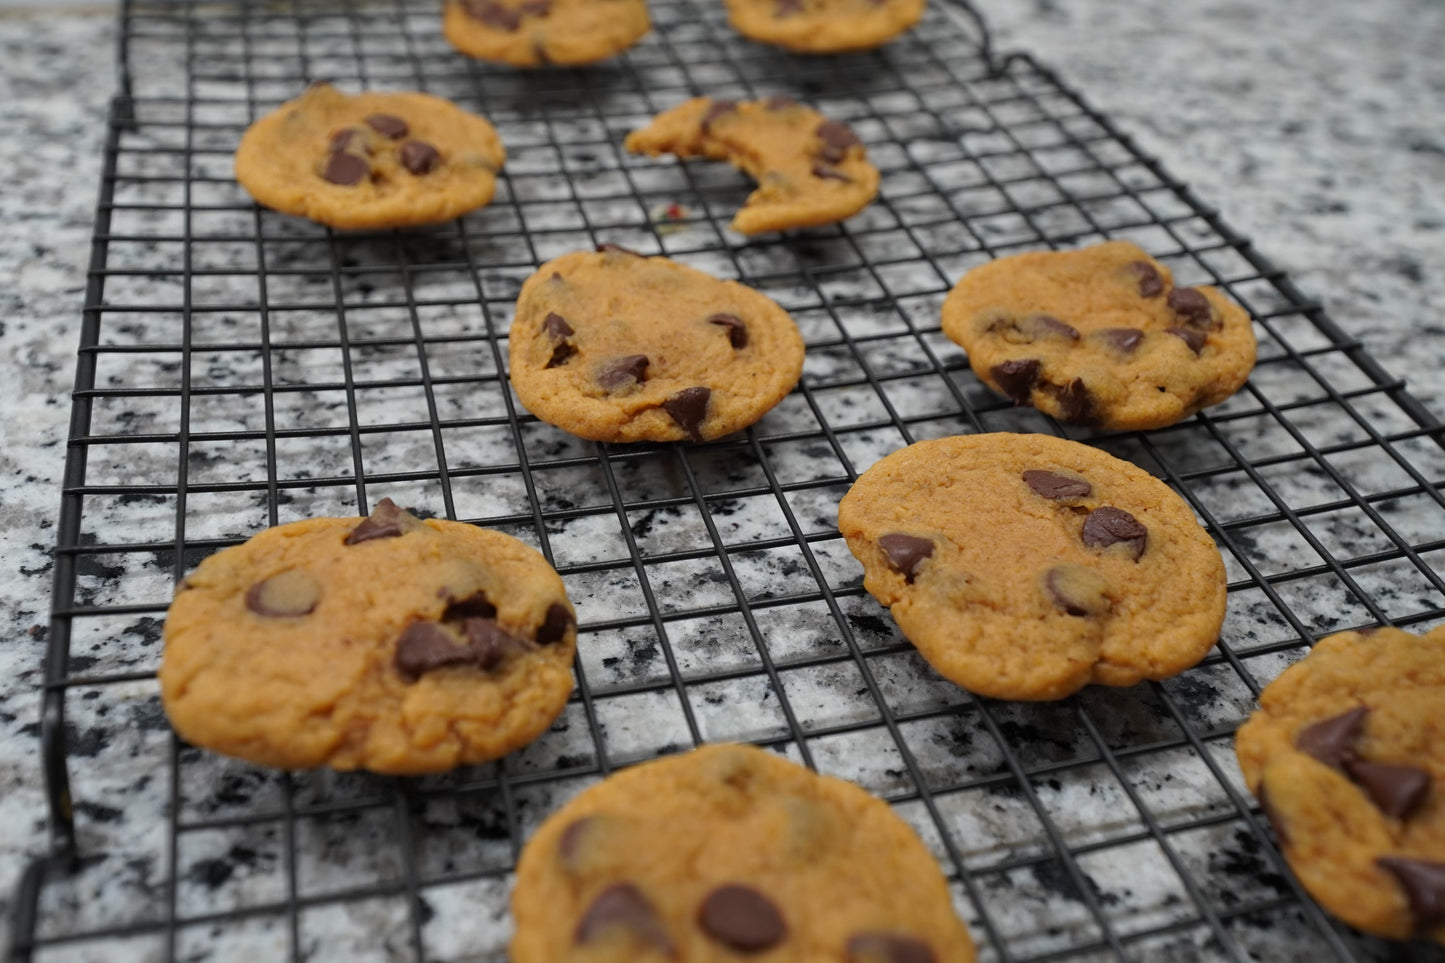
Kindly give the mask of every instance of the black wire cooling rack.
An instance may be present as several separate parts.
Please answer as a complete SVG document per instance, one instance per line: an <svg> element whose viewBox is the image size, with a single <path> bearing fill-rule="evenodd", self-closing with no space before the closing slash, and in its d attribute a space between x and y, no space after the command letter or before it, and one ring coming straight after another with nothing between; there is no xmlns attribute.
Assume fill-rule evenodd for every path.
<svg viewBox="0 0 1445 963"><path fill-rule="evenodd" d="M509 71L453 54L431 3L302 0L248 4L129 1L120 12L121 90L112 107L81 337L58 542L42 728L52 830L50 852L22 878L11 960L502 960L511 867L531 828L570 795L619 766L708 740L750 740L859 783L892 802L937 854L986 960L1423 960L1426 948L1368 941L1327 919L1289 875L1235 768L1231 737L1263 685L1325 632L1382 622L1411 626L1445 616L1442 428L1244 239L1049 70L1026 55L996 56L974 11L936 1L922 26L876 52L845 57L797 58L735 37L713 1L652 0L655 31L621 58L583 70ZM964 431L1064 429L983 389L937 324L942 296L967 267L1018 249L1077 246L1107 237L1132 239L1169 264L1182 282L1220 285L1258 320L1260 365L1237 397L1176 427L1145 434L1072 434L1150 469L1185 495L1223 549L1232 584L1220 646L1201 666L1165 683L1086 691L1054 705L978 700L934 677L868 595L834 524L837 499L876 458L913 440ZM162 617L176 582L204 556L270 525L310 516L364 513L384 495L426 512L500 528L538 546L563 574L581 618L576 697L547 736L499 763L425 780L261 770L179 744L164 721L155 680ZM794 313L809 343L804 379L783 404L748 432L702 446L620 446L580 442L528 416L507 390L504 338L518 284L546 257L605 241L663 254L760 288ZM426 89L490 116L510 150L494 204L432 230L342 235L255 207L231 179L230 155L245 125L319 77L345 88ZM656 112L702 92L723 98L791 94L854 126L885 175L878 201L845 225L747 241L723 228L750 187L731 167L626 156L621 137Z"/></svg>

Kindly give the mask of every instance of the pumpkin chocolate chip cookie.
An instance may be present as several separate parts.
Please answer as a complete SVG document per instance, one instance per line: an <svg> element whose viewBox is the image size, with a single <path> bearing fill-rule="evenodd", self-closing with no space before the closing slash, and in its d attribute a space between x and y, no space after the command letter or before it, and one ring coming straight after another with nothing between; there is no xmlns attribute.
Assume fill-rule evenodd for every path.
<svg viewBox="0 0 1445 963"><path fill-rule="evenodd" d="M878 170L867 160L865 148L848 125L828 118L788 97L777 96L757 101L735 101L694 98L656 116L647 127L631 132L624 143L628 151L656 156L667 152L683 158L698 157L729 161L759 182L731 223L732 228L744 234L828 224L850 217L866 206L877 193L880 177Z"/></svg>
<svg viewBox="0 0 1445 963"><path fill-rule="evenodd" d="M163 705L179 736L194 744L265 765L293 769L321 766L398 774L432 772L498 758L539 736L562 710L571 691L576 620L561 579L538 553L510 536L455 522L416 518L384 498L368 518L320 518L277 526L207 558L184 581L167 614L160 680Z"/></svg>
<svg viewBox="0 0 1445 963"><path fill-rule="evenodd" d="M1033 252L1001 258L970 270L949 293L942 310L943 333L966 349L973 372L992 389L1065 422L1122 430L1152 429L1168 426L1231 395L1243 385L1254 365L1256 344L1248 314L1212 287L1175 287L1169 269L1129 242L1117 241L1068 252Z"/></svg>
<svg viewBox="0 0 1445 963"><path fill-rule="evenodd" d="M1236 751L1243 775L1275 829L1287 861L1305 888L1328 911L1361 930L1396 939L1420 936L1445 944L1445 626L1418 636L1393 628L1335 634L1318 642L1308 656L1288 668L1260 694L1260 707L1237 733Z"/></svg>
<svg viewBox="0 0 1445 963"><path fill-rule="evenodd" d="M398 92L345 95L328 84L316 83L297 98L255 122L244 133L235 156L235 177L259 204L341 229L373 229L419 225L449 220L488 203L494 194L496 175L506 155L493 127L485 120L430 94Z"/></svg>
<svg viewBox="0 0 1445 963"><path fill-rule="evenodd" d="M885 804L849 782L815 774L769 752L741 745L716 745L627 769L576 796L536 831L521 856L512 900L516 931L509 953L513 963L656 960L725 961L756 955L765 959L847 963L969 963L976 957L966 928L953 911L943 873L913 831Z"/></svg>
<svg viewBox="0 0 1445 963"><path fill-rule="evenodd" d="M785 396L801 375L804 345L793 319L771 299L743 285L715 278L662 257L644 257L614 245L605 245L596 252L573 252L546 263L523 284L509 336L511 382L524 407L543 420L585 439L620 442L710 440L752 425Z"/></svg>
<svg viewBox="0 0 1445 963"><path fill-rule="evenodd" d="M1199 661L1217 639L1225 611L1226 577L1221 555L1181 497L1143 470L1089 446L1045 435L993 433L921 441L886 456L864 473L840 502L837 523L852 552L864 565L866 590L890 609L901 631L940 674L972 692L998 698L1028 700L1058 699L1090 683L1118 686L1175 675Z"/></svg>
<svg viewBox="0 0 1445 963"><path fill-rule="evenodd" d="M448 41L461 53L480 59L523 67L546 65L583 65L607 58L629 48L651 28L646 0L448 0L444 13L443 32Z"/></svg>
<svg viewBox="0 0 1445 963"><path fill-rule="evenodd" d="M925 11L925 0L726 0L730 23L740 33L752 39L802 53L840 53L871 49L879 46L915 24Z"/></svg>

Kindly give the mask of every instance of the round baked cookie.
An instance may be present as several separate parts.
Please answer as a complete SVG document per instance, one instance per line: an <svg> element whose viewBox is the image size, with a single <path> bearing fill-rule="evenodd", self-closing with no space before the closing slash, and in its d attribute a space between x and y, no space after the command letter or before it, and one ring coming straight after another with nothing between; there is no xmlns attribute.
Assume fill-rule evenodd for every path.
<svg viewBox="0 0 1445 963"><path fill-rule="evenodd" d="M489 203L506 153L491 124L443 99L420 93L372 92L349 96L324 83L313 84L300 96L253 123L243 134L235 156L235 175L258 204L340 229L375 229L426 224L449 220Z"/></svg>
<svg viewBox="0 0 1445 963"><path fill-rule="evenodd" d="M1286 859L1305 888L1326 910L1361 930L1396 939L1420 936L1445 944L1445 629L1442 625L1420 637L1394 628L1336 634L1318 642L1308 656L1287 669L1261 692L1259 708L1237 732L1236 752L1244 777L1274 827Z"/></svg>
<svg viewBox="0 0 1445 963"><path fill-rule="evenodd" d="M733 101L696 97L656 116L647 127L631 132L624 143L628 151L655 156L668 152L682 158L701 157L730 162L759 183L735 216L730 227L744 234L813 226L844 220L865 207L877 193L881 175L867 159L865 148L848 125L828 118L788 97L778 96L756 101Z"/></svg>
<svg viewBox="0 0 1445 963"><path fill-rule="evenodd" d="M942 311L943 332L966 350L973 372L992 389L1065 422L1122 430L1152 429L1170 425L1233 394L1246 380L1255 362L1256 343L1248 313L1210 286L1175 288L1170 270L1130 242L1115 241L1067 252L1032 252L997 259L968 271L947 296Z"/></svg>
<svg viewBox="0 0 1445 963"><path fill-rule="evenodd" d="M1047 435L991 433L921 441L884 457L861 476L838 505L838 528L865 569L865 589L890 609L901 631L940 674L971 692L1002 699L1031 700L1059 699L1090 683L1121 686L1172 676L1197 663L1217 639L1225 611L1226 579L1221 555L1180 496L1141 469L1089 446Z"/></svg>
<svg viewBox="0 0 1445 963"><path fill-rule="evenodd" d="M757 421L789 392L801 375L804 345L793 319L770 298L739 283L718 279L662 257L645 257L614 245L604 245L596 252L573 252L547 262L523 284L509 334L511 383L523 405L540 419L585 439L615 442L709 440L737 431Z"/></svg>
<svg viewBox="0 0 1445 963"><path fill-rule="evenodd" d="M207 558L183 581L166 617L160 683L164 707L177 733L191 744L286 770L322 766L397 774L433 772L495 759L533 740L561 713L572 688L571 663L575 649L575 616L560 578L537 552L510 536L460 523L414 517L384 498L368 518L320 518L281 525Z"/></svg>
<svg viewBox="0 0 1445 963"><path fill-rule="evenodd" d="M443 22L443 35L458 51L479 59L524 67L547 65L583 65L610 57L630 47L651 29L646 0L447 0Z"/></svg>
<svg viewBox="0 0 1445 963"><path fill-rule="evenodd" d="M937 864L912 830L883 803L851 783L813 773L770 752L742 745L714 745L626 769L581 793L543 823L522 851L512 902L516 931L510 950L511 963L606 963L648 959L717 963L742 959L851 963L968 963L976 958L967 930L953 911L946 882Z"/></svg>
<svg viewBox="0 0 1445 963"><path fill-rule="evenodd" d="M783 47L798 53L838 53L871 49L881 45L915 24L922 17L926 0L726 0L730 24L740 33L753 40Z"/></svg>

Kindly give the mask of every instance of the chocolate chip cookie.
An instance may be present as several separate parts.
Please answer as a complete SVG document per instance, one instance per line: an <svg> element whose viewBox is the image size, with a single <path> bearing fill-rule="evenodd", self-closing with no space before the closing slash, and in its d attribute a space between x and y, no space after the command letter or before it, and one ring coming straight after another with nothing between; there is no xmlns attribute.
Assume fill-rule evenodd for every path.
<svg viewBox="0 0 1445 963"><path fill-rule="evenodd" d="M662 257L644 257L611 244L594 252L573 252L546 263L523 284L510 330L510 379L519 399L536 417L585 439L620 442L710 440L752 425L786 395L801 375L804 345L793 319L771 299L736 282L720 280Z"/></svg>
<svg viewBox="0 0 1445 963"><path fill-rule="evenodd" d="M581 65L608 58L630 47L651 29L646 0L448 0L444 13L443 34L458 51L480 59L524 67L547 65Z"/></svg>
<svg viewBox="0 0 1445 963"><path fill-rule="evenodd" d="M682 158L700 157L729 161L759 183L732 221L731 228L745 234L827 224L848 218L866 206L878 192L879 172L867 159L865 147L847 124L828 118L788 97L778 96L756 101L735 101L696 97L656 116L647 127L631 132L624 143L628 151L655 156L668 152Z"/></svg>
<svg viewBox="0 0 1445 963"><path fill-rule="evenodd" d="M324 766L398 774L433 772L501 757L541 734L564 707L571 690L576 621L561 580L540 554L510 536L455 522L417 518L384 498L368 518L321 518L281 525L206 558L180 587L166 618L164 656L159 675L164 708L179 735L190 743L266 765L290 769Z"/></svg>
<svg viewBox="0 0 1445 963"><path fill-rule="evenodd" d="M1233 394L1246 381L1255 361L1256 342L1248 314L1212 287L1175 287L1169 269L1129 242L1115 241L1067 252L1033 252L1001 258L968 271L949 294L942 309L943 332L966 350L974 373L993 389L1023 405L1031 405L1064 422L1121 430L1152 429L1170 425Z"/></svg>
<svg viewBox="0 0 1445 963"><path fill-rule="evenodd" d="M1327 910L1361 930L1396 939L1419 936L1445 944L1445 626L1418 636L1393 628L1335 634L1318 642L1307 657L1288 668L1260 694L1260 707L1237 733L1236 752L1244 776L1274 828L1286 859L1305 888Z"/></svg>
<svg viewBox="0 0 1445 963"><path fill-rule="evenodd" d="M940 674L972 692L1003 699L1058 699L1091 682L1119 687L1176 674L1201 660L1217 638L1225 610L1226 577L1220 554L1183 499L1143 470L1089 446L1045 435L992 433L917 442L880 460L860 477L839 504L838 525L852 552L864 565L866 590L890 609L901 631Z"/></svg>
<svg viewBox="0 0 1445 963"><path fill-rule="evenodd" d="M746 37L801 53L838 53L871 49L881 45L915 24L925 11L925 0L726 0L730 24Z"/></svg>
<svg viewBox="0 0 1445 963"><path fill-rule="evenodd" d="M489 203L506 153L491 124L445 100L422 93L365 93L351 97L324 83L316 83L297 98L255 122L244 133L235 156L235 177L259 204L341 229L373 229L419 225L448 220Z"/></svg>
<svg viewBox="0 0 1445 963"><path fill-rule="evenodd" d="M952 910L948 889L938 866L913 831L883 803L850 783L813 773L765 750L739 745L716 745L626 769L575 797L537 829L521 856L512 903L517 930L509 951L513 963L655 960L721 961L745 958L847 963L968 963L976 957L966 929Z"/></svg>

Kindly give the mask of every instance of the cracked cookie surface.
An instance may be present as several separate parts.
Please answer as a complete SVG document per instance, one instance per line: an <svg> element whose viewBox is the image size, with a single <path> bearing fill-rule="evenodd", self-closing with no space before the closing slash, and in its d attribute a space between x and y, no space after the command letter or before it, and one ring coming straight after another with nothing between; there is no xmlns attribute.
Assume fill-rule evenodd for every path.
<svg viewBox="0 0 1445 963"><path fill-rule="evenodd" d="M915 24L925 11L925 0L726 0L730 24L740 33L754 40L782 47L798 53L841 53L871 49L881 45Z"/></svg>
<svg viewBox="0 0 1445 963"><path fill-rule="evenodd" d="M1289 667L1260 693L1260 707L1236 733L1236 752L1246 783L1259 799L1293 871L1313 897L1335 916L1362 930L1395 939L1420 936L1445 944L1445 626L1420 636L1388 627L1376 630L1340 633L1320 640L1305 658Z"/></svg>
<svg viewBox="0 0 1445 963"><path fill-rule="evenodd" d="M1244 385L1255 362L1256 343L1248 313L1212 287L1175 287L1170 270L1130 242L1114 241L1066 252L1033 252L1000 258L969 270L947 296L942 311L943 332L966 350L972 371L993 390L1065 422L1121 430L1163 428L1228 397Z"/></svg>
<svg viewBox="0 0 1445 963"><path fill-rule="evenodd" d="M536 417L585 439L616 442L710 440L752 425L788 393L801 375L804 345L793 319L771 299L743 285L719 279L661 257L646 257L606 244L597 252L571 252L546 263L523 284L509 333L510 379L520 400Z"/></svg>
<svg viewBox="0 0 1445 963"><path fill-rule="evenodd" d="M889 609L902 632L939 673L967 690L996 698L1034 700L1061 698L1089 683L1122 686L1175 675L1198 662L1215 642L1224 616L1226 581L1221 555L1184 500L1144 470L1089 446L1046 435L991 433L921 441L884 457L862 475L839 503L838 528L865 569L865 589Z"/></svg>
<svg viewBox="0 0 1445 963"><path fill-rule="evenodd" d="M461 523L413 517L385 498L368 518L319 518L277 526L207 558L183 582L167 613L160 680L163 705L179 736L196 745L265 765L293 769L323 766L398 774L432 772L495 759L533 740L559 715L572 689L571 665L576 639L574 614L560 578L539 553L510 536Z"/></svg>
<svg viewBox="0 0 1445 963"><path fill-rule="evenodd" d="M630 47L650 30L650 18L645 0L448 0L443 17L443 34L458 51L479 59L524 67L587 64L611 57Z"/></svg>
<svg viewBox="0 0 1445 963"><path fill-rule="evenodd" d="M509 951L513 963L606 963L639 960L681 960L714 963L748 958L846 963L970 963L975 955L966 929L953 911L944 876L916 834L887 805L851 783L816 774L773 753L742 745L715 745L631 767L582 792L544 822L528 842L519 862L512 904L517 929Z"/></svg>

